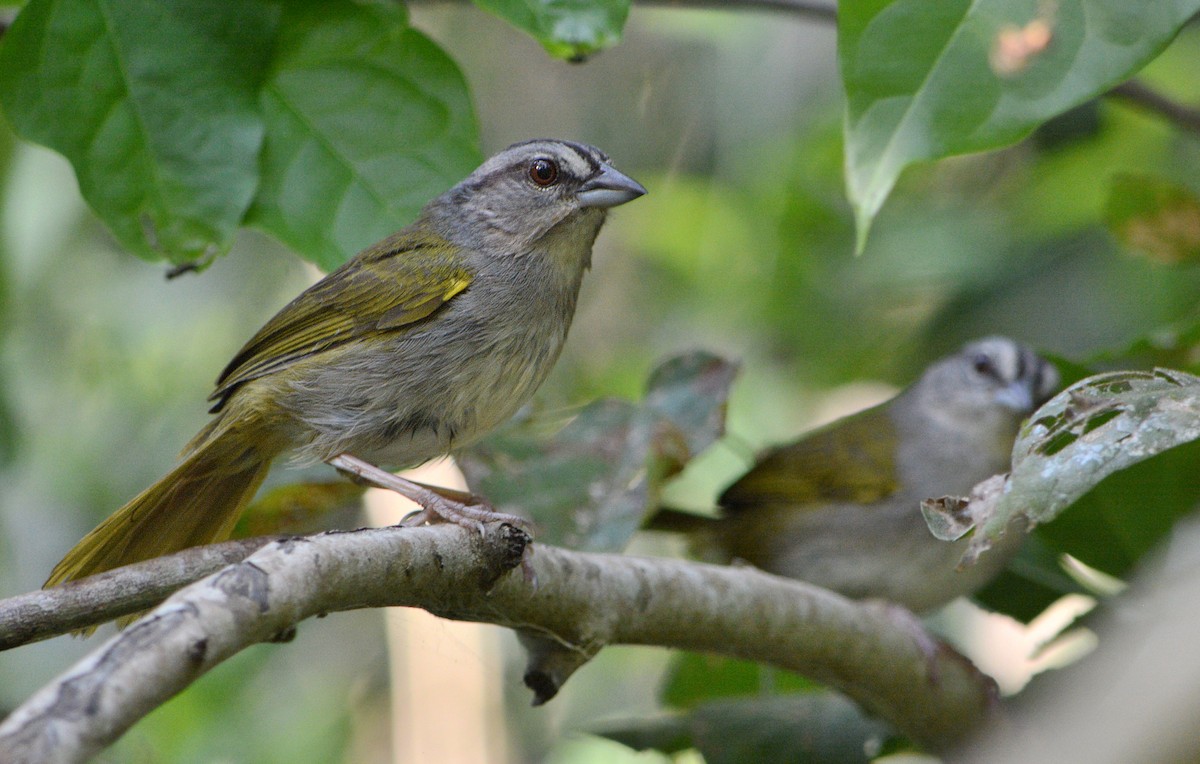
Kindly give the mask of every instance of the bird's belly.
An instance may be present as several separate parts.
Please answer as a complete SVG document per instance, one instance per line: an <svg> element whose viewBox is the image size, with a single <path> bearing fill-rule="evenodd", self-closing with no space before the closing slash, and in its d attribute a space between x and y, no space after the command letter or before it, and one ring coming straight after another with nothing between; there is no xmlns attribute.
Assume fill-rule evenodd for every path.
<svg viewBox="0 0 1200 764"><path fill-rule="evenodd" d="M1024 534L1014 529L970 567L958 567L968 541L945 542L934 537L923 521L916 498L883 505L835 506L802 511L750 514L735 519L744 523L769 524L769 528L757 527L751 535L762 544L728 550L757 566L774 573L810 582L854 598L877 598L897 602L919 613L931 610L959 596L970 594L995 576L1016 551Z"/></svg>
<svg viewBox="0 0 1200 764"><path fill-rule="evenodd" d="M393 347L369 354L351 347L335 359L327 359L300 383L292 382L286 405L305 433L295 454L303 461L323 461L347 452L377 465L398 468L413 466L472 442L508 419L530 398L555 362L565 337L565 330L493 337L484 332L474 335L452 332L446 334L442 336L412 335Z"/></svg>

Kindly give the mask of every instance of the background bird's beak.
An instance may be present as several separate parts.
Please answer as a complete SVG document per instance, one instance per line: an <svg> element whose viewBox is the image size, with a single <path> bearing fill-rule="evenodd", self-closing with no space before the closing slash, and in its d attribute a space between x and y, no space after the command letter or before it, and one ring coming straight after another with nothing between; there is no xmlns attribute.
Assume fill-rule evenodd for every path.
<svg viewBox="0 0 1200 764"><path fill-rule="evenodd" d="M1014 411L1022 413L1031 412L1034 408L1034 393L1030 387L1030 382L1026 380L1017 380L1005 386L996 393L995 399L997 403Z"/></svg>
<svg viewBox="0 0 1200 764"><path fill-rule="evenodd" d="M584 183L577 194L577 198L581 207L609 208L625 203L646 194L646 190L641 184L606 164L601 162L599 172Z"/></svg>

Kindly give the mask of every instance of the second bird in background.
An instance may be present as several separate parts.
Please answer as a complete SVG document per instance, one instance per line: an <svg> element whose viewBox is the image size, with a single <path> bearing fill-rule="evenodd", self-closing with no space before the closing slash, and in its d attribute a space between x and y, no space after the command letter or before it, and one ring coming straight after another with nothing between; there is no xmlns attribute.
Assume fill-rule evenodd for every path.
<svg viewBox="0 0 1200 764"><path fill-rule="evenodd" d="M650 529L687 531L701 554L708 559L741 560L773 573L803 580L854 598L882 598L919 612L928 611L975 591L996 576L1020 546L1020 534L1010 534L969 568L957 569L967 539L949 543L933 537L920 512L921 500L948 495L967 495L975 484L1010 469L1011 450L1021 421L1056 391L1060 380L1055 368L1029 348L1005 337L990 337L966 344L959 352L932 363L915 383L884 403L848 417L761 456L752 469L720 495L721 517L711 518L664 509L650 522Z"/></svg>

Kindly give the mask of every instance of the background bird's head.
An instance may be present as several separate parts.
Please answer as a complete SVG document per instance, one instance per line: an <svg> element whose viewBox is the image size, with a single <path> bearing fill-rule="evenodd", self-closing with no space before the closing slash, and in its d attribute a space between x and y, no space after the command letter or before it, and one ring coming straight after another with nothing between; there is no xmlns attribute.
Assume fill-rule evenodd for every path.
<svg viewBox="0 0 1200 764"><path fill-rule="evenodd" d="M1026 346L1006 337L992 336L968 343L960 351L933 364L918 382L924 404L944 417L966 426L990 426L1005 422L1013 427L1054 394L1061 380L1055 367Z"/></svg>

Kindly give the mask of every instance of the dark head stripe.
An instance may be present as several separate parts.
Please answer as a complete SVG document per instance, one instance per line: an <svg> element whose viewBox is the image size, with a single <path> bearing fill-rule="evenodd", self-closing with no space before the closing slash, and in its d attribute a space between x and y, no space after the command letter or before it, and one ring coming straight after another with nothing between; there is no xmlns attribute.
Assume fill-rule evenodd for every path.
<svg viewBox="0 0 1200 764"><path fill-rule="evenodd" d="M600 170L600 162L608 159L599 150L584 144L564 140L540 138L527 140L512 144L506 151L531 145L539 144L551 148L568 148L581 158L593 174Z"/></svg>
<svg viewBox="0 0 1200 764"><path fill-rule="evenodd" d="M601 160L596 156L597 151L586 145L568 141L562 141L561 144L571 149L582 158L589 167L591 173L599 172Z"/></svg>

